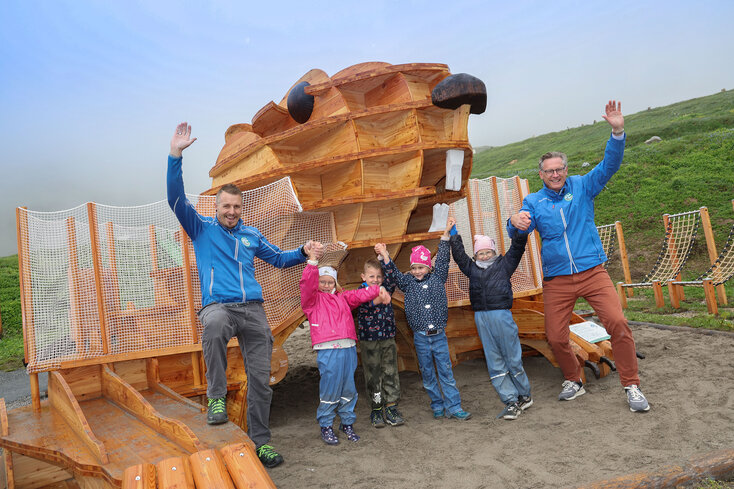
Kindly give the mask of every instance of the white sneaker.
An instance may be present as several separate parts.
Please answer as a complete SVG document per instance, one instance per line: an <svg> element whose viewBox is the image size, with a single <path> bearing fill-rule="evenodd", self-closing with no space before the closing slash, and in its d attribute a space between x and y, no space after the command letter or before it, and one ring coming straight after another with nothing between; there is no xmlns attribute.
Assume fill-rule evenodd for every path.
<svg viewBox="0 0 734 489"><path fill-rule="evenodd" d="M628 402L631 412L645 412L649 411L650 407L647 400L643 394L639 389L637 385L631 385L626 387L625 388Z"/></svg>

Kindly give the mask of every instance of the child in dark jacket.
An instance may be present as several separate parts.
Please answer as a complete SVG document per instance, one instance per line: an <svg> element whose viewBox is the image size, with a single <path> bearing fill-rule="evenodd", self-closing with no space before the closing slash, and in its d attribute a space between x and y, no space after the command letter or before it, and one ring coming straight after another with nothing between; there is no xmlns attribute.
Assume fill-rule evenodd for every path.
<svg viewBox="0 0 734 489"><path fill-rule="evenodd" d="M398 372L397 349L395 340L396 328L393 309L390 301L383 303L379 297L373 301L363 303L357 307L358 336L360 343L361 357L367 392L371 400L370 423L376 428L383 428L386 423L392 426L404 425L403 417L396 407L400 397L400 384ZM373 258L365 262L362 276L363 288L375 285L382 285L390 295L394 292L395 283L383 276L381 263Z"/></svg>
<svg viewBox="0 0 734 489"><path fill-rule="evenodd" d="M448 318L448 307L445 286L448 274L450 256L449 233L450 225L445 230L440 242L435 262L435 269L431 271L431 262L430 251L423 246L414 247L410 256L411 272L403 275L390 259L385 243L378 243L374 250L381 256L386 273L405 294L405 312L408 323L414 333L413 338L424 387L429 395L434 418L439 419L445 417L465 420L471 417L470 413L462 409L460 396L453 374L447 339L445 331Z"/></svg>
<svg viewBox="0 0 734 489"><path fill-rule="evenodd" d="M385 301L390 301L387 292L379 285L373 285L365 289L345 291L337 290L337 273L331 266L317 268L316 250L308 250L309 259L299 284L301 293L301 306L309 321L312 347L317 353L317 362L320 374L319 394L320 402L317 411L317 419L320 425L322 440L331 446L339 443L332 426L337 413L341 418L340 428L347 436L348 440L355 442L361 438L354 431L353 424L356 418L354 411L357 399L354 376L357 365L356 344L356 334L351 310L355 308L361 303L369 301L381 296Z"/></svg>
<svg viewBox="0 0 734 489"><path fill-rule="evenodd" d="M470 282L470 301L475 314L475 322L482 344L491 381L505 407L498 417L508 420L516 419L523 411L532 405L529 380L524 370L521 357L522 352L518 334L518 327L514 321L510 310L513 302L513 294L510 279L517 267L524 252L528 234L516 234L506 255L497 255L495 240L483 235L476 235L474 242L474 260L466 254L461 235L452 233L450 241L454 260ZM454 219L450 218L449 223L455 223Z"/></svg>

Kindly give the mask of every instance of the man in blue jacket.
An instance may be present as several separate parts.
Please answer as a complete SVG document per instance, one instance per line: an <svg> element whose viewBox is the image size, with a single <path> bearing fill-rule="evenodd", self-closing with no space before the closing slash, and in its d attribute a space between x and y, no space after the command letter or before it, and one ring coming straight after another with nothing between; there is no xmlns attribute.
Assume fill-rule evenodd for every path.
<svg viewBox="0 0 734 489"><path fill-rule="evenodd" d="M320 243L309 242L299 249L283 251L269 242L258 229L243 224L240 218L242 210L242 194L235 185L225 185L217 194L215 204L216 218L201 216L185 196L182 173L182 151L197 139L191 137L191 127L185 122L178 125L172 138L168 160L167 191L169 205L193 243L202 293L202 308L198 314L203 326L202 349L206 365L208 407L207 420L208 424L221 424L228 420L226 408L227 380L227 343L235 335L238 339L246 370L248 384L247 401L248 435L255 444L258 457L266 467L274 467L283 462L283 458L267 443L270 439L269 418L272 390L269 385L273 337L264 312L262 290L254 275L254 256L280 269L306 262L309 247L314 246L320 254L322 249Z"/></svg>
<svg viewBox="0 0 734 489"><path fill-rule="evenodd" d="M624 122L620 102L608 101L603 118L612 126L612 134L606 145L604 159L586 175L567 176L567 157L564 153L550 152L540 157L539 174L544 183L544 188L525 197L521 210L508 219L507 231L511 238L519 231L527 232L538 231L542 240L543 286L545 313L545 328L548 341L565 378L559 400L572 400L585 393L581 379L581 369L569 344L569 322L576 300L581 296L592 306L610 336L620 380L626 392L630 410L634 412L645 412L649 410L649 404L639 388L638 366L634 341L612 282L602 264L607 260L594 221L594 200L621 165L625 143Z"/></svg>

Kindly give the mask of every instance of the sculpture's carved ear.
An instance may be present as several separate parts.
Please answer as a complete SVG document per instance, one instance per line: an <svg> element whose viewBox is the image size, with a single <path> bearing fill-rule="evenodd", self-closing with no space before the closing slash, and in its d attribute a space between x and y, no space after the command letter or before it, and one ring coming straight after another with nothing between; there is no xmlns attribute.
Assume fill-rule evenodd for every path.
<svg viewBox="0 0 734 489"><path fill-rule="evenodd" d="M438 107L449 109L455 109L463 105L468 104L471 106L470 113L475 114L481 114L486 110L487 96L485 84L479 79L471 75L464 73L450 75L446 78L436 85L432 91L432 103Z"/></svg>
<svg viewBox="0 0 734 489"><path fill-rule="evenodd" d="M287 107L290 115L295 121L302 124L308 121L312 113L314 104L314 96L305 93L305 87L309 86L309 82L303 81L294 86L290 92L287 99Z"/></svg>

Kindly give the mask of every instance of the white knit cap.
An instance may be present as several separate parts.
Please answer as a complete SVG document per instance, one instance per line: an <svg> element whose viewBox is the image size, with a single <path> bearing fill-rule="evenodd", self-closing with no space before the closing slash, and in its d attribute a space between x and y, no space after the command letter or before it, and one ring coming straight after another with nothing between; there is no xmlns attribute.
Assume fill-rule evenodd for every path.
<svg viewBox="0 0 734 489"><path fill-rule="evenodd" d="M329 276L333 278L336 283L337 279L337 271L333 268L329 266L323 266L325 267L321 267L317 270L319 271L319 276L325 276L325 275Z"/></svg>

